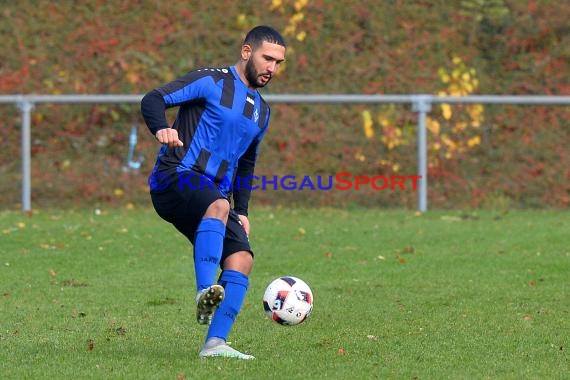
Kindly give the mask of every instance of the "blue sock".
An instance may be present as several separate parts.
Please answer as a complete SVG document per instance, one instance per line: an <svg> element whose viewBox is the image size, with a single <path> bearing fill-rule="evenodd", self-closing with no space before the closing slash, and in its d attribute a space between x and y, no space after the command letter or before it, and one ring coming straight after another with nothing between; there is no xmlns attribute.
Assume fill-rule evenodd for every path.
<svg viewBox="0 0 570 380"><path fill-rule="evenodd" d="M214 315L205 341L213 337L221 338L226 341L235 320L241 309L249 284L249 280L247 276L237 271L231 270L224 270L221 274L218 283L224 287L225 291L225 296L222 302L216 311Z"/></svg>
<svg viewBox="0 0 570 380"><path fill-rule="evenodd" d="M197 289L199 291L208 287L214 284L221 258L226 227L221 220L213 218L202 219L197 229L194 247L194 264Z"/></svg>

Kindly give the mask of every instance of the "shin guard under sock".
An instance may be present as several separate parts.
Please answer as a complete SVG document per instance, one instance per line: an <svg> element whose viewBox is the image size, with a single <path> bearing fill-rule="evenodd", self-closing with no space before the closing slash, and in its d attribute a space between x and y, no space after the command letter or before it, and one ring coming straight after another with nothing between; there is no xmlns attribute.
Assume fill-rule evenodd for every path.
<svg viewBox="0 0 570 380"><path fill-rule="evenodd" d="M223 286L225 290L225 295L223 300L213 317L207 336L206 340L213 337L217 337L226 340L236 318L240 311L249 286L249 280L247 276L237 271L231 270L223 270L219 279L218 284Z"/></svg>
<svg viewBox="0 0 570 380"><path fill-rule="evenodd" d="M221 259L226 227L221 220L213 218L202 219L197 229L194 247L194 262L197 290L200 291L214 284L214 283Z"/></svg>

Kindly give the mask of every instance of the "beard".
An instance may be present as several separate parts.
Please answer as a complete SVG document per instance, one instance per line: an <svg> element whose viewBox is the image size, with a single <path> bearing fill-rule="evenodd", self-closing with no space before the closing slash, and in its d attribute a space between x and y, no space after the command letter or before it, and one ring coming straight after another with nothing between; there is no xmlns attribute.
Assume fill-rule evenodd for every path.
<svg viewBox="0 0 570 380"><path fill-rule="evenodd" d="M255 68L253 63L251 59L246 63L245 70L245 76L250 85L256 88L260 88L265 86L270 81L264 82L266 83L261 83L259 79L259 74Z"/></svg>

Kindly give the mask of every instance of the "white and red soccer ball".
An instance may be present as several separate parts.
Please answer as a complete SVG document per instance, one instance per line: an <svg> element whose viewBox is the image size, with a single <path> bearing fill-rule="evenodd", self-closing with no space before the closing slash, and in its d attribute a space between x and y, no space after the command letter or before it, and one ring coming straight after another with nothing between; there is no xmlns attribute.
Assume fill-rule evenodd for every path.
<svg viewBox="0 0 570 380"><path fill-rule="evenodd" d="M282 325L297 325L303 322L308 318L312 311L313 305L313 295L311 290L307 284L302 280L296 277L290 276L282 276L272 281L266 288L263 298L263 302L264 310L268 318Z"/></svg>

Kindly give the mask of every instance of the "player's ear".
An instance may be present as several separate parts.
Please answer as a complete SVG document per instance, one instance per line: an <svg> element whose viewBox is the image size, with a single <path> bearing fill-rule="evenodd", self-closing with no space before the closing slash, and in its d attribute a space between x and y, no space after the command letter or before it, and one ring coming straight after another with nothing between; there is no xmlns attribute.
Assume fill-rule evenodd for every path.
<svg viewBox="0 0 570 380"><path fill-rule="evenodd" d="M252 51L252 47L248 44L244 44L242 47L241 52L241 56L242 60L247 61L251 57Z"/></svg>

